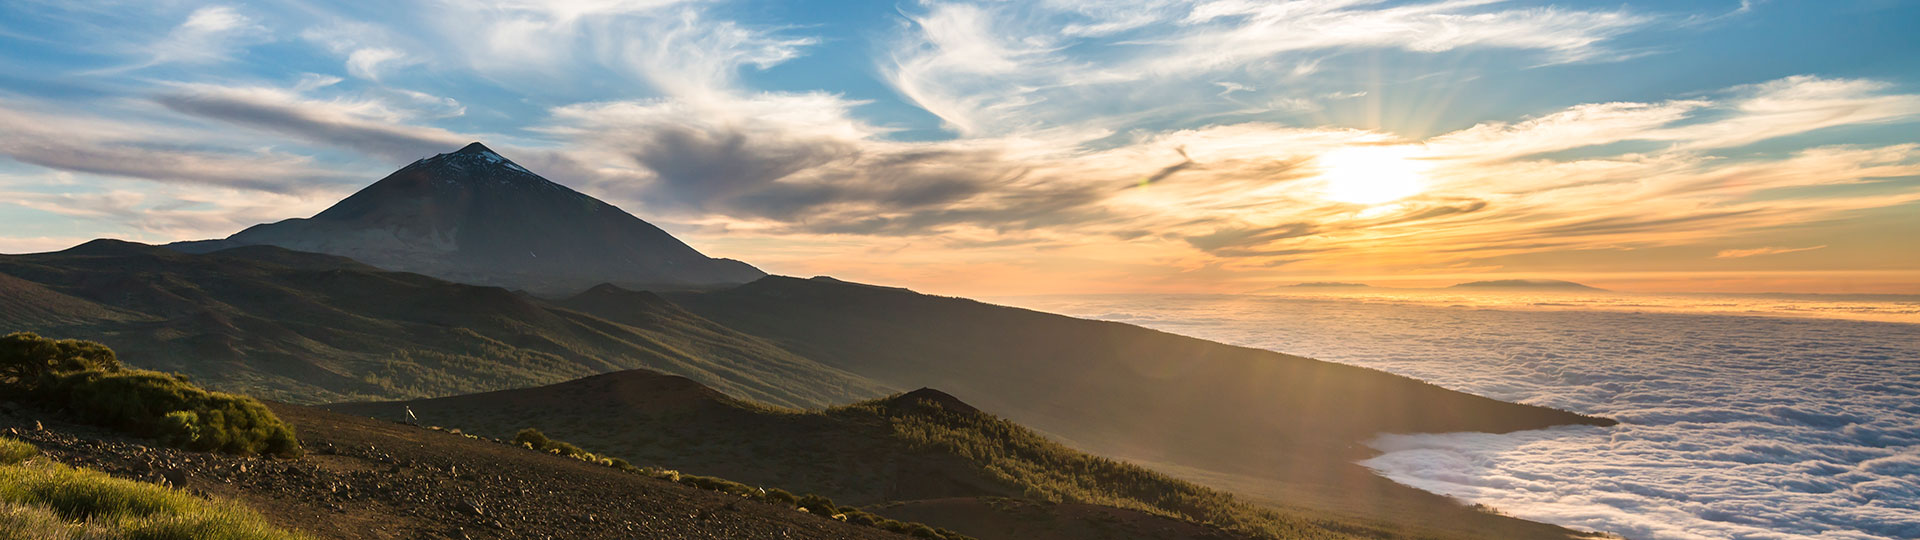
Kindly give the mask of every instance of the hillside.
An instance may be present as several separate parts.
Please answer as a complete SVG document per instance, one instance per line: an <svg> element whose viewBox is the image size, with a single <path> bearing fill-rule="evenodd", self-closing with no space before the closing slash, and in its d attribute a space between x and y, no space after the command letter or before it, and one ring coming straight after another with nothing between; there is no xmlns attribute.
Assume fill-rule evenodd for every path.
<svg viewBox="0 0 1920 540"><path fill-rule="evenodd" d="M232 501L264 515L272 525L296 530L318 539L358 540L576 538L639 538L674 540L831 538L855 540L899 540L907 537L640 475L491 441L296 406L274 404L276 414L294 424L309 454L297 459L264 459L192 452L153 446L151 442L62 421L54 416L0 407L0 432L30 443L53 460L126 478L178 486Z"/></svg>
<svg viewBox="0 0 1920 540"><path fill-rule="evenodd" d="M1569 424L1612 425L1611 420L1488 399L1373 370L1190 338L1118 323L1091 321L1025 310L824 279L770 277L732 289L668 295L670 299L707 318L771 340L803 356L897 387L935 386L1088 451L1163 466L1186 477L1232 488L1257 487L1260 496L1284 504L1308 506L1357 515L1446 513L1447 500L1382 480L1352 462L1371 453L1363 443L1378 433L1482 431L1506 432Z"/></svg>
<svg viewBox="0 0 1920 540"><path fill-rule="evenodd" d="M404 167L316 215L250 227L223 240L187 242L170 246L180 250L201 253L242 245L273 245L301 251L342 255L383 269L421 273L460 283L499 286L551 294L570 294L601 283L659 287L692 287L745 283L766 274L741 261L709 258L659 228L609 204L549 181L476 142L456 151L422 159Z"/></svg>
<svg viewBox="0 0 1920 540"><path fill-rule="evenodd" d="M0 324L0 328L100 341L130 357L141 367L185 373L214 388L301 403L358 399L391 399L456 394L561 381L603 372L642 367L684 375L735 395L786 406L813 407L884 392L886 388L865 378L821 365L688 312L654 295L604 288L569 301L620 315L617 323L538 298L497 288L457 284L417 274L384 271L343 258L256 245L196 255L125 241L97 240L62 252L0 257Z"/></svg>
<svg viewBox="0 0 1920 540"><path fill-rule="evenodd" d="M1197 520L1264 538L1466 538L1490 536L1509 538L1567 538L1571 531L1479 512L1452 504L1425 509L1428 514L1351 516L1298 507L1270 510L1235 501L1231 496L1130 465L1078 452L1011 422L983 413L952 395L929 389L812 412L778 409L734 399L683 378L631 370L542 387L403 402L334 404L327 410L394 419L410 409L424 422L500 437L529 426L592 451L634 462L827 496L843 504L899 509L902 515L981 538L1113 538L1126 529L1159 538L1210 538L1225 534L1217 528L1193 526Z"/></svg>

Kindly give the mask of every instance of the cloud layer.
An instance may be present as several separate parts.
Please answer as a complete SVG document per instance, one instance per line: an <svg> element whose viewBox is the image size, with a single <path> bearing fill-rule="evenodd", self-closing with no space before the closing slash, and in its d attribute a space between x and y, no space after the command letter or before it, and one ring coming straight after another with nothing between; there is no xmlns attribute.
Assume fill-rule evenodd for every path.
<svg viewBox="0 0 1920 540"><path fill-rule="evenodd" d="M1371 443L1385 453L1362 463L1401 483L1487 505L1510 515L1649 540L1765 539L1899 539L1920 536L1920 386L1920 325L1836 320L1572 310L1474 309L1439 303L1374 302L1352 298L1166 296L1023 299L1017 305L1143 325L1168 331L1385 370L1476 394L1615 418L1623 424L1609 428L1576 427L1507 434L1387 435ZM1681 300L1705 305L1755 302L1754 298L1689 297ZM1850 303L1911 310L1911 302L1877 301ZM1646 296L1624 296L1627 301L1650 302Z"/></svg>

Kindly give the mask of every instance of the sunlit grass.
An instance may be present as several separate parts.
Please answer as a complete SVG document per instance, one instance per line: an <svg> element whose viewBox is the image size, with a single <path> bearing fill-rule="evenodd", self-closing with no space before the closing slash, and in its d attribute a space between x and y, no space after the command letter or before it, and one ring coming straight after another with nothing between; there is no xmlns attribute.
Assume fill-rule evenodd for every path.
<svg viewBox="0 0 1920 540"><path fill-rule="evenodd" d="M44 459L32 459L33 446L15 440L0 438L0 497L0 538L27 540L81 540L104 539L169 540L300 540L305 536L272 527L262 517L236 504L199 498L171 488L112 477L96 471L78 469Z"/></svg>

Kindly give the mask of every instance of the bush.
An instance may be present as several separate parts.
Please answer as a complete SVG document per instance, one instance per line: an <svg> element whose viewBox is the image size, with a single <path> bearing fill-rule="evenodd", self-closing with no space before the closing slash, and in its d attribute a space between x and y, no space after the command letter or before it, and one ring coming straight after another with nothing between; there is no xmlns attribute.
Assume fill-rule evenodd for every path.
<svg viewBox="0 0 1920 540"><path fill-rule="evenodd" d="M829 498L816 494L808 494L799 498L796 502L798 506L806 508L810 512L825 517L830 517L838 512L838 508Z"/></svg>
<svg viewBox="0 0 1920 540"><path fill-rule="evenodd" d="M109 426L187 449L242 454L299 455L300 449L292 429L258 401L242 396L204 390L173 374L143 370L44 372L33 393L44 403L69 409L86 421Z"/></svg>
<svg viewBox="0 0 1920 540"><path fill-rule="evenodd" d="M0 538L25 538L51 540L69 540L115 538L163 540L302 540L302 535L271 527L263 518L241 506L197 498L178 490L112 477L99 472L73 468L43 459L0 466ZM7 448L25 444L0 437L0 448Z"/></svg>
<svg viewBox="0 0 1920 540"><path fill-rule="evenodd" d="M71 339L57 340L45 338L29 332L16 332L0 338L0 384L21 387L33 384L45 373L65 371L84 371L88 370L113 371L120 369L120 364L112 349L95 342Z"/></svg>
<svg viewBox="0 0 1920 540"><path fill-rule="evenodd" d="M783 504L787 506L798 506L798 499L789 492L778 488L768 488L763 499L769 502L774 503Z"/></svg>
<svg viewBox="0 0 1920 540"><path fill-rule="evenodd" d="M86 421L113 427L169 444L195 450L250 454L299 455L300 448L291 428L258 401L243 396L207 391L193 384L181 375L123 368L112 350L98 343L78 340L55 340L20 331L0 338L0 387L30 398L48 408L67 408Z"/></svg>

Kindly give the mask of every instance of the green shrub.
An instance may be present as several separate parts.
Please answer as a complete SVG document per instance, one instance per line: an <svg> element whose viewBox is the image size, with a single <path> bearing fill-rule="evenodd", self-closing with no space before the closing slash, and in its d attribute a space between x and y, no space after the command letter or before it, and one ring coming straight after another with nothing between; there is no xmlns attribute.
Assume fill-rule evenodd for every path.
<svg viewBox="0 0 1920 540"><path fill-rule="evenodd" d="M766 490L766 495L762 498L768 502L782 504L788 506L798 506L798 499L789 492L778 488L770 488Z"/></svg>
<svg viewBox="0 0 1920 540"><path fill-rule="evenodd" d="M78 340L54 340L23 332L0 336L0 387L31 399L46 408L66 408L88 422L109 426L187 449L245 454L299 455L300 448L291 428L259 402L247 397L204 390L177 374L123 368L112 350L98 343Z"/></svg>
<svg viewBox="0 0 1920 540"><path fill-rule="evenodd" d="M519 431L512 440L514 443L525 445L538 450L545 451L546 446L552 441L535 428L527 428Z"/></svg>
<svg viewBox="0 0 1920 540"><path fill-rule="evenodd" d="M242 396L204 390L175 375L160 372L127 369L111 371L93 370L43 373L33 393L45 404L69 409L86 421L109 426L187 449L242 454L299 455L300 449L292 429L258 401Z"/></svg>
<svg viewBox="0 0 1920 540"><path fill-rule="evenodd" d="M89 370L112 371L120 369L120 364L112 349L95 342L71 339L57 340L42 337L30 332L17 332L0 337L0 383L17 387L31 385L45 373L65 371L82 371Z"/></svg>
<svg viewBox="0 0 1920 540"><path fill-rule="evenodd" d="M806 508L810 512L821 516L830 517L838 512L837 506L827 497L816 494L808 494L799 498L796 502L798 506Z"/></svg>
<svg viewBox="0 0 1920 540"><path fill-rule="evenodd" d="M271 527L263 518L239 505L197 498L180 491L150 484L114 478L100 472L78 469L45 460L35 460L0 466L0 538L23 538L51 540L135 539L146 540L301 540L305 536Z"/></svg>

